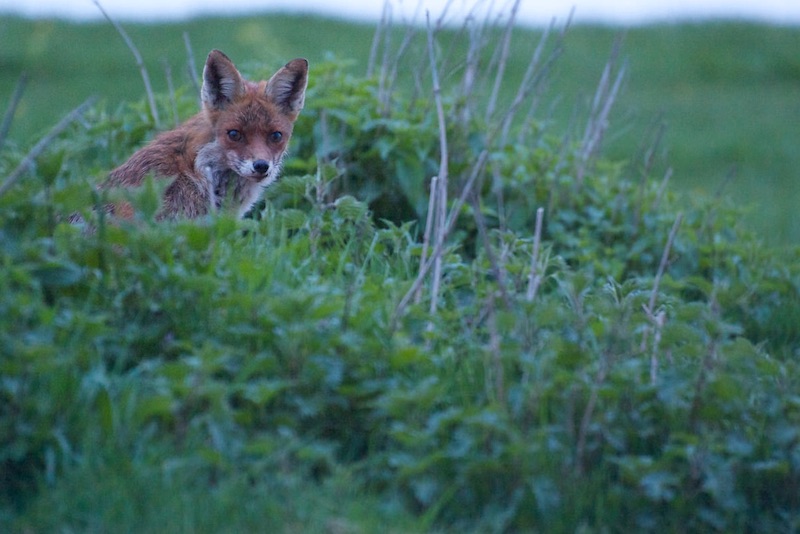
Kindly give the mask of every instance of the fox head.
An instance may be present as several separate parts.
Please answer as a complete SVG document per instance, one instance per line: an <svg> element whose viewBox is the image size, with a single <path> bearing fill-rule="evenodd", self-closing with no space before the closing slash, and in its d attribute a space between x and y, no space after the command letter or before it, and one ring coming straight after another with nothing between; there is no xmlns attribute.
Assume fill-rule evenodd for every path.
<svg viewBox="0 0 800 534"><path fill-rule="evenodd" d="M223 160L221 163L241 177L266 186L277 177L282 159L293 130L293 125L303 107L307 82L308 62L304 59L294 59L280 69L267 81L251 82L244 79L227 56L218 50L212 50L208 56L204 69L201 96L204 111L212 127L212 133L218 152Z"/></svg>

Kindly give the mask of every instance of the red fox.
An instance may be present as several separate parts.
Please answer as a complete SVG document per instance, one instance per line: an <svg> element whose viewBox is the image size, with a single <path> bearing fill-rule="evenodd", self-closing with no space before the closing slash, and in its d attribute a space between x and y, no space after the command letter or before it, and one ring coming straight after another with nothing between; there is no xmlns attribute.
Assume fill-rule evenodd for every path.
<svg viewBox="0 0 800 534"><path fill-rule="evenodd" d="M162 133L147 145L133 154L127 162L112 171L101 187L126 186L139 186L147 173L152 172L159 177L174 179L165 191L161 210L157 218L197 217L220 208L225 204L232 203L240 217L244 216L258 200L263 190L277 179L294 123L303 107L307 83L308 63L305 59L294 59L276 72L268 81L252 82L244 79L227 56L218 50L211 50L205 63L201 96L203 110L173 130Z"/></svg>

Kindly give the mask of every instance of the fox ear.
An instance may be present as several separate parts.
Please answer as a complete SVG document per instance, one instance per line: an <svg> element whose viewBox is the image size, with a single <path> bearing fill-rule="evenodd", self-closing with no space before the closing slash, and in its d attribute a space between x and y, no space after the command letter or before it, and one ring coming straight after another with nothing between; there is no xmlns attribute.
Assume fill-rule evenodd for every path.
<svg viewBox="0 0 800 534"><path fill-rule="evenodd" d="M302 109L304 104L304 99L307 83L308 61L299 57L289 62L272 76L266 85L266 96L275 102L282 111L286 113L294 120Z"/></svg>
<svg viewBox="0 0 800 534"><path fill-rule="evenodd" d="M201 98L205 107L209 109L222 109L245 92L245 84L240 74L232 62L225 54L218 50L212 50L209 54L203 72L203 84L201 92Z"/></svg>

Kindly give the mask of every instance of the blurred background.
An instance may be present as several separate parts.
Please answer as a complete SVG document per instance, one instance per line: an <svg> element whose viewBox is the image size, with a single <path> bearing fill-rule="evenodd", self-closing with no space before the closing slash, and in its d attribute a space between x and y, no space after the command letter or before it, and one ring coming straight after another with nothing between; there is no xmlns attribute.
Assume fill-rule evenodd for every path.
<svg viewBox="0 0 800 534"><path fill-rule="evenodd" d="M660 0L551 0L545 1L527 0L520 3L518 18L522 24L548 24L553 17L563 17L576 7L576 20L587 22L599 22L626 24L671 20L683 20L703 18L745 18L783 24L800 22L800 2L793 0L675 0L668 2ZM220 2L209 0L174 0L167 2L156 0L105 0L101 4L118 18L145 20L160 20L212 14L244 14L267 10L275 10L318 14L360 20L378 20L383 9L381 0L350 0L346 2L332 2L326 0L231 0ZM55 16L83 19L99 17L98 11L92 0L0 0L0 11L12 12L31 16ZM493 2L468 0L405 0L391 3L394 12L401 17L412 18L417 11L428 9L434 14L441 13L447 5L454 18L462 18L478 5L478 9L485 8ZM495 8L502 7L503 2L494 2ZM505 11L509 10L512 2L506 2Z"/></svg>
<svg viewBox="0 0 800 534"><path fill-rule="evenodd" d="M621 57L629 63L626 83L616 103L605 152L612 159L635 164L654 137L661 135L659 169L673 168L672 187L687 194L706 193L748 207L746 223L770 245L800 244L800 0L675 0L670 2L633 0L522 0L517 17L520 28L513 39L508 84L521 75L543 28L553 19L563 25L574 6L574 25L567 37L549 89L548 124L556 134L581 125L579 118L586 110L616 40L621 39ZM197 72L209 48L223 49L239 65L276 67L292 57L306 56L313 65L330 58L350 61L353 73L364 75L374 32L385 6L380 1L272 0L227 0L215 3L209 0L104 0L102 4L111 17L121 22L141 52L156 91L167 92L167 69L177 87L188 87L184 34L193 47ZM66 112L93 94L111 111L123 103L145 98L138 68L126 45L92 0L0 0L0 109L4 111L24 72L27 82L8 137L22 148L29 147ZM446 19L456 29L470 13L476 18L509 13L513 2L427 0L391 2L394 24L424 22L425 8L436 18L449 6Z"/></svg>

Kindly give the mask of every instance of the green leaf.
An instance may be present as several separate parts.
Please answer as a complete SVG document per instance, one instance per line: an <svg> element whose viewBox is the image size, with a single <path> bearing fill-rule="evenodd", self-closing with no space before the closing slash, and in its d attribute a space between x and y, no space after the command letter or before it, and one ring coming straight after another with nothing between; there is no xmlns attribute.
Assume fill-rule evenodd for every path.
<svg viewBox="0 0 800 534"><path fill-rule="evenodd" d="M82 280L83 276L83 271L77 265L70 263L63 263L51 262L44 265L33 268L32 272L42 285L46 287L57 288L68 287L76 284Z"/></svg>

